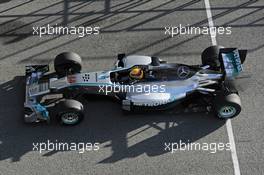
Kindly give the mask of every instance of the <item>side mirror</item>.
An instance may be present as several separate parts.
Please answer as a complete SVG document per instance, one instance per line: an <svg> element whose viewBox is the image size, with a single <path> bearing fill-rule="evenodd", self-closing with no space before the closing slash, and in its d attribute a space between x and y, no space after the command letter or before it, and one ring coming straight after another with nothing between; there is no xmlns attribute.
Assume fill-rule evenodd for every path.
<svg viewBox="0 0 264 175"><path fill-rule="evenodd" d="M121 60L127 55L124 53L120 54L119 53L117 57L119 61L120 60Z"/></svg>

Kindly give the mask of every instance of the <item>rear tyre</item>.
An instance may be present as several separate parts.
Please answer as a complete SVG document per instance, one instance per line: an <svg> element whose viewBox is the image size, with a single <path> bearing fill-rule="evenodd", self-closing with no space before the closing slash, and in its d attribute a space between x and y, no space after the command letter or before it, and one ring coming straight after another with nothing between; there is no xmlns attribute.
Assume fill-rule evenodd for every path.
<svg viewBox="0 0 264 175"><path fill-rule="evenodd" d="M227 95L221 94L220 94L215 97L214 106L215 112L217 117L221 119L227 119L236 117L241 111L241 101L239 95L235 93L232 93Z"/></svg>
<svg viewBox="0 0 264 175"><path fill-rule="evenodd" d="M55 60L54 61L54 67L56 72L59 77L62 77L71 74L80 73L82 66L82 61L81 57L77 54L73 52L65 52L56 56Z"/></svg>
<svg viewBox="0 0 264 175"><path fill-rule="evenodd" d="M211 46L207 48L202 52L201 56L202 64L203 65L209 65L211 70L218 70L216 71L220 70L220 62L219 58L220 48L224 48L221 46Z"/></svg>
<svg viewBox="0 0 264 175"><path fill-rule="evenodd" d="M60 102L57 107L57 118L60 123L64 125L75 125L79 123L83 120L84 116L84 112L83 105L78 101L70 99L66 99L68 100L62 101Z"/></svg>

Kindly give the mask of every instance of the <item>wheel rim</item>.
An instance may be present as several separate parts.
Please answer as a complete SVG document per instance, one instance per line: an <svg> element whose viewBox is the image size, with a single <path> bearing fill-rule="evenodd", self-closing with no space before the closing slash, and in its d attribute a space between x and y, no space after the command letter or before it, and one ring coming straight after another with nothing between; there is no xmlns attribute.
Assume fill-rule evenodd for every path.
<svg viewBox="0 0 264 175"><path fill-rule="evenodd" d="M236 109L235 107L231 106L223 106L219 111L219 117L224 118L229 118L235 115L237 110Z"/></svg>
<svg viewBox="0 0 264 175"><path fill-rule="evenodd" d="M66 124L73 124L77 123L79 119L79 115L76 113L72 113L74 112L70 113L64 113L61 117L62 122Z"/></svg>

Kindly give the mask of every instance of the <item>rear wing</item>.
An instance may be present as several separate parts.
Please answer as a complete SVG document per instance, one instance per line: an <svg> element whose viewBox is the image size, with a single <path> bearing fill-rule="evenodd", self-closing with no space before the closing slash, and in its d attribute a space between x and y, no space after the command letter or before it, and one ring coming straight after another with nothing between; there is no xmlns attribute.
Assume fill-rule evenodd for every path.
<svg viewBox="0 0 264 175"><path fill-rule="evenodd" d="M243 71L243 67L242 65L244 62L246 57L247 51L248 50L239 50L236 48L224 48L220 49L220 54L219 56L221 65L221 69L223 70L225 77L226 78L231 79L237 76Z"/></svg>

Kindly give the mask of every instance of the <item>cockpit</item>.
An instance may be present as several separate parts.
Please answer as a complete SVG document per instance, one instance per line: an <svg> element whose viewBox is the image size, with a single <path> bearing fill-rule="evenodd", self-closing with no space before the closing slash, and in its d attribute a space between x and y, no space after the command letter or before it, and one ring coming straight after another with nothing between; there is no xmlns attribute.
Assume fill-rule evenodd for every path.
<svg viewBox="0 0 264 175"><path fill-rule="evenodd" d="M137 82L144 82L149 81L147 82L158 81L167 81L180 80L184 80L189 78L193 76L200 68L199 67L184 65L185 64L167 63L166 64L162 64L158 66L144 65L136 65L132 67L129 69L124 69L115 71L110 74L111 80L113 82L123 84L133 84Z"/></svg>

